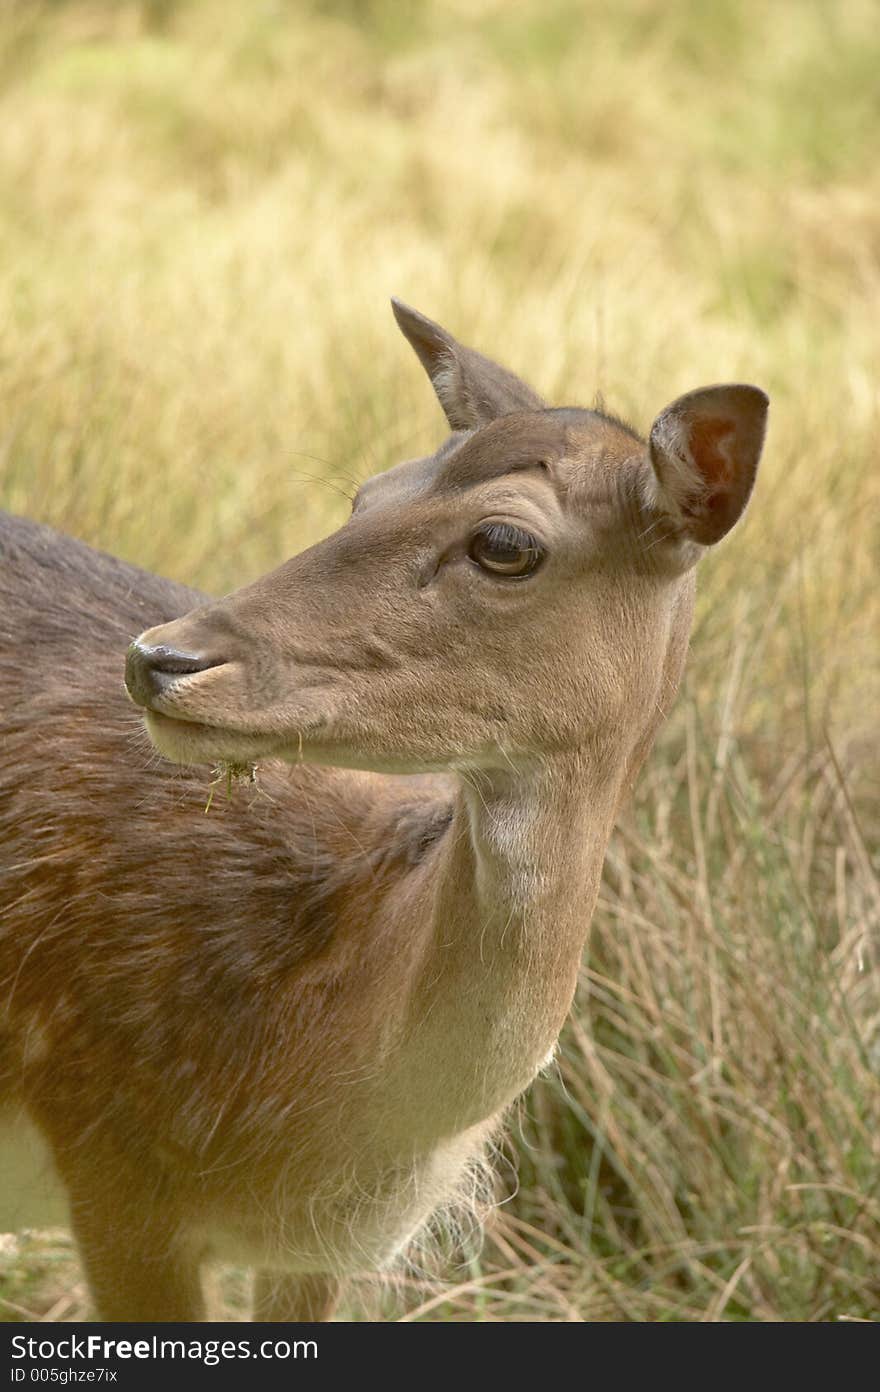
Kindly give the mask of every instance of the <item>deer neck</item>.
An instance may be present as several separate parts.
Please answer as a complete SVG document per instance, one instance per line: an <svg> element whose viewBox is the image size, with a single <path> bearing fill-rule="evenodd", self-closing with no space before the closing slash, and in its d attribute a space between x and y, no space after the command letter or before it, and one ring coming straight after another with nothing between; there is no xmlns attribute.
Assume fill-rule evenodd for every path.
<svg viewBox="0 0 880 1392"><path fill-rule="evenodd" d="M452 823L432 865L428 898L430 931L412 1000L407 1035L407 1096L424 1098L428 1123L440 1132L460 1130L496 1115L530 1082L550 1054L571 1003L617 803L620 778L596 777L595 766L580 752L552 758L533 771L462 780Z"/></svg>

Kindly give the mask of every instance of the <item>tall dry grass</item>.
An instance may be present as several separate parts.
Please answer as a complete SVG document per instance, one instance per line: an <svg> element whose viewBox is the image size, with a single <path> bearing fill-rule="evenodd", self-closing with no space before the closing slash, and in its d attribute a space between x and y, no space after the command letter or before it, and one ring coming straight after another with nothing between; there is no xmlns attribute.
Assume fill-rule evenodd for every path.
<svg viewBox="0 0 880 1392"><path fill-rule="evenodd" d="M676 393L715 379L754 379L772 393L773 427L747 524L706 563L686 689L612 847L579 998L555 1074L533 1087L512 1127L520 1191L499 1209L484 1248L442 1288L404 1280L388 1307L416 1319L876 1319L880 1313L880 995L877 972L878 686L878 292L880 288L880 26L874 0L623 1L613 6L564 0L326 0L299 4L95 3L7 3L0 27L0 502L138 562L217 592L237 586L339 523L352 482L440 438L441 417L389 316L386 296L395 291L530 378L552 401L590 404L596 393L642 427ZM33 1239L11 1246L0 1270L6 1308L63 1318L80 1311L65 1246Z"/></svg>

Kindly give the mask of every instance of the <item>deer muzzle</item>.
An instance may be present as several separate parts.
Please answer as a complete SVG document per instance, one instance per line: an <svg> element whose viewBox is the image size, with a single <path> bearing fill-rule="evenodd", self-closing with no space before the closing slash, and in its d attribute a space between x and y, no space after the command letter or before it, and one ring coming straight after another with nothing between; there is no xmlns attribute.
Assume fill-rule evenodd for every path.
<svg viewBox="0 0 880 1392"><path fill-rule="evenodd" d="M225 664L226 659L181 652L163 645L150 646L135 640L128 649L125 671L125 684L131 698L137 705L149 709L156 698L164 695L183 678Z"/></svg>

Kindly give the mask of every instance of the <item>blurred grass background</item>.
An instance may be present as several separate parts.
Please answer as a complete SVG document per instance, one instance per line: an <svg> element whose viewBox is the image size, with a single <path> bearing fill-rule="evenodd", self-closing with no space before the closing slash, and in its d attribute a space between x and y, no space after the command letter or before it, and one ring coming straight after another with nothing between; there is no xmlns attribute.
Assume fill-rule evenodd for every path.
<svg viewBox="0 0 880 1392"><path fill-rule="evenodd" d="M530 1090L510 1129L520 1188L495 1214L480 1256L461 1258L442 1284L411 1274L386 1293L355 1289L348 1315L376 1309L413 1319L672 1320L877 1319L880 1315L880 992L877 975L880 614L877 469L880 266L880 11L876 0L617 0L302 0L5 3L0 17L0 502L140 564L219 593L238 586L342 522L352 481L435 445L442 418L387 309L395 292L531 380L554 403L590 404L597 393L642 429L676 393L719 379L751 379L771 392L773 425L748 522L705 565L686 688L612 845L578 1002L555 1071ZM68 1241L32 1234L0 1245L0 1295L5 1318L76 1318L86 1306ZM240 1276L223 1277L229 1308L241 1308Z"/></svg>

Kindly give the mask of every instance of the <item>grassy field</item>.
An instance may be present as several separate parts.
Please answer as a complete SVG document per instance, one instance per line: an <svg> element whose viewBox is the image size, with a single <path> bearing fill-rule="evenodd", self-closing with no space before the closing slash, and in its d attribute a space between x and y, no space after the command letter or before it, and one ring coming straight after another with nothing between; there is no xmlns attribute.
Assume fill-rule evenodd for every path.
<svg viewBox="0 0 880 1392"><path fill-rule="evenodd" d="M880 9L875 0L618 0L425 0L95 3L6 3L0 15L0 502L144 565L219 593L250 579L343 521L351 483L441 439L441 415L387 308L395 292L527 377L554 403L591 404L597 393L642 429L675 394L714 380L752 379L772 394L772 428L747 523L705 565L686 687L612 845L580 992L555 1074L532 1087L510 1129L520 1188L494 1215L481 1254L459 1259L443 1284L412 1275L384 1294L365 1281L348 1311L460 1320L877 1320L880 1315L880 1006L877 832L880 821L880 589L879 585ZM7 1318L75 1318L85 1307L69 1244L58 1235L0 1241L0 1308ZM240 1304L240 1276L220 1277L232 1309Z"/></svg>

